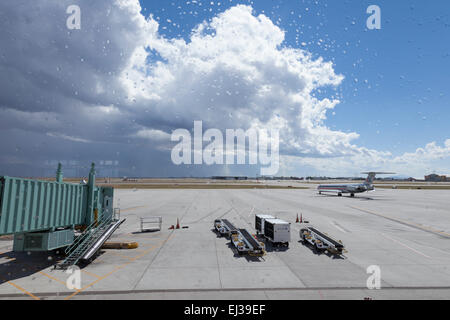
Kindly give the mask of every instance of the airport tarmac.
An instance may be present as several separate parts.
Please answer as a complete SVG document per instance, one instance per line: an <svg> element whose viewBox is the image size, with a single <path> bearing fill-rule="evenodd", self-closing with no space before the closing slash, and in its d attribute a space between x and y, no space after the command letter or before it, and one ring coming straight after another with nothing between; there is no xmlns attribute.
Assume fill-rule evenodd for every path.
<svg viewBox="0 0 450 320"><path fill-rule="evenodd" d="M354 198L320 195L313 189L302 190L276 189L213 189L115 190L115 207L121 207L121 217L127 219L110 240L139 242L139 248L131 250L103 250L95 261L81 270L81 290L69 290L65 282L71 275L52 267L57 258L43 253L27 253L19 254L12 252L12 241L0 239L0 299L228 299L450 299L450 219L449 202L450 190L403 190L379 189L374 192L358 195ZM239 257L232 249L227 239L218 237L212 229L215 218L227 218L239 228L246 228L254 234L254 216L259 213L270 214L291 222L291 243L288 250L275 251L269 245L267 254L262 258ZM319 255L299 241L300 224L294 223L298 213L318 229L343 242L348 252L341 257ZM139 217L163 216L162 231L141 233ZM367 267L377 265L381 272L381 290L367 289ZM186 229L169 230L170 225L176 225L177 217Z"/></svg>

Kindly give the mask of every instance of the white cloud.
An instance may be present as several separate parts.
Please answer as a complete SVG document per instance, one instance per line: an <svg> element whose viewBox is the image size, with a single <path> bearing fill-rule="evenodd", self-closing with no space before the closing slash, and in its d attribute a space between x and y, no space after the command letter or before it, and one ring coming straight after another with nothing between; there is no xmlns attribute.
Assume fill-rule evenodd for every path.
<svg viewBox="0 0 450 320"><path fill-rule="evenodd" d="M148 129L142 129L137 132L134 136L150 140L159 141L170 141L170 139L171 135L167 133L160 130Z"/></svg>
<svg viewBox="0 0 450 320"><path fill-rule="evenodd" d="M61 144L53 148L65 150L68 142L92 142L85 147L100 148L96 143L102 143L102 153L113 153L121 157L125 156L111 147L141 145L143 139L150 141L155 150L168 150L170 132L178 128L192 129L194 120L202 120L205 128L231 129L276 128L280 130L282 165L285 174L297 174L303 167L329 174L380 168L415 175L435 165L450 172L449 165L442 163L449 157L450 141L441 147L434 143L410 153L395 157L390 152L371 150L356 144L359 133L332 130L326 126L327 112L333 110L340 101L333 96L320 100L313 95L315 91L324 87L337 88L345 78L335 73L331 62L313 58L308 51L284 46L285 33L265 15L256 15L250 6L238 5L199 25L192 32L189 39L168 39L159 34L159 23L150 16L147 20L142 14L138 0L78 0L82 13L81 30L68 31L65 26L66 8L72 1L38 1L17 0L13 2L0 2L0 9L4 18L0 23L3 36L0 51L0 84L2 91L0 98L0 125L13 136L18 129L31 138L19 140L34 145L36 136L49 134L54 138L61 138ZM170 163L170 152L166 153L160 162Z"/></svg>
<svg viewBox="0 0 450 320"><path fill-rule="evenodd" d="M283 157L284 169L286 173L293 172L304 169L304 167L309 168L309 174L324 174L338 176L357 175L362 171L391 171L403 175L407 175L416 178L423 178L424 175L434 172L441 174L448 174L450 171L449 163L450 153L450 139L447 139L442 147L435 142L429 143L423 148L418 148L414 153L405 153L399 156L395 156L388 152L382 152L359 147L360 153L344 157L322 158L287 156Z"/></svg>
<svg viewBox="0 0 450 320"><path fill-rule="evenodd" d="M88 143L92 142L91 141L84 139L76 137L68 136L60 133L56 133L50 132L46 134L51 137L58 137L67 140L75 142Z"/></svg>
<svg viewBox="0 0 450 320"><path fill-rule="evenodd" d="M334 155L343 153L343 147L351 148L349 142L356 138L356 134L330 131L324 125L327 110L333 109L339 101L326 99L320 101L312 96L313 90L325 86L338 86L344 77L335 74L331 63L318 59L314 60L308 52L283 46L284 32L263 15L253 16L251 6L238 5L217 16L209 23L205 22L194 30L188 42L178 39L168 39L151 35L149 42L150 48L157 51L164 60L148 64L144 50L141 48L135 51L132 65L123 72L128 76L124 81L130 89L129 94L136 103L135 111L142 105L150 105L151 116L141 118L137 121L142 125L149 125L157 119L172 127L181 124L190 127L194 120L203 120L207 126L221 129L230 128L271 127L276 126L280 129L285 150L294 153L325 155Z"/></svg>

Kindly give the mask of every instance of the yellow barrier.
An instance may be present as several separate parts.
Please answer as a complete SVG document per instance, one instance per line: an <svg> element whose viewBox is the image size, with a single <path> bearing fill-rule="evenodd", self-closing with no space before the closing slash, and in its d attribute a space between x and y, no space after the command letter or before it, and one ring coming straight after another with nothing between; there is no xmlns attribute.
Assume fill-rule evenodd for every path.
<svg viewBox="0 0 450 320"><path fill-rule="evenodd" d="M129 243L125 242L121 243L117 242L106 242L102 247L102 249L134 249L138 248L138 243L136 242L131 242Z"/></svg>

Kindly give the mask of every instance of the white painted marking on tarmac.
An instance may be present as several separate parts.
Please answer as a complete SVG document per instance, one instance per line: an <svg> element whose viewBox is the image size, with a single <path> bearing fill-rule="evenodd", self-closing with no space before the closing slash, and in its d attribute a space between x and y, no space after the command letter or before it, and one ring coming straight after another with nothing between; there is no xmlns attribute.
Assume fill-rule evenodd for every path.
<svg viewBox="0 0 450 320"><path fill-rule="evenodd" d="M339 230L344 233L347 233L347 231L346 231L338 225L333 221L332 223L334 227L335 227Z"/></svg>
<svg viewBox="0 0 450 320"><path fill-rule="evenodd" d="M255 208L253 207L255 206L253 206L249 214L249 216L251 216Z"/></svg>
<svg viewBox="0 0 450 320"><path fill-rule="evenodd" d="M431 257L413 248L412 248L405 244L384 234L381 235L388 239L397 243L409 249L418 254L430 259L432 259Z"/></svg>

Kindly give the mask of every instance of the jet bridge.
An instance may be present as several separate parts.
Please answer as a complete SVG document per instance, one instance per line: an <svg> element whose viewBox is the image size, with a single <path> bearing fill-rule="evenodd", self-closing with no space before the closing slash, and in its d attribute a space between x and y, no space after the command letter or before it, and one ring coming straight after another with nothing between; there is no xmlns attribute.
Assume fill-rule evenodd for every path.
<svg viewBox="0 0 450 320"><path fill-rule="evenodd" d="M113 216L113 201L114 191L112 187L99 187L95 185L95 164L91 166L88 183L81 183L77 184L64 182L61 164L59 164L56 176L56 181L25 179L5 176L0 176L0 235L14 235L14 243L13 250L18 252L29 251L49 251L62 248L70 248L82 257L99 239L105 235L110 225L116 222Z"/></svg>

